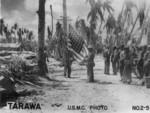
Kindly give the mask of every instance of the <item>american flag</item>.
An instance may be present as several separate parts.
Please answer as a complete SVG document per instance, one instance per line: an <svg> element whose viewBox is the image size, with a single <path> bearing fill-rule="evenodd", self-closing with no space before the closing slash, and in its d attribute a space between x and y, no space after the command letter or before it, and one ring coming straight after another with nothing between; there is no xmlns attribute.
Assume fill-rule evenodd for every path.
<svg viewBox="0 0 150 113"><path fill-rule="evenodd" d="M73 50L74 50L78 53L80 53L83 47L84 41L82 37L77 34L77 33L71 25L69 25L69 37L67 37L71 40L68 42L70 42L72 46L71 46Z"/></svg>
<svg viewBox="0 0 150 113"><path fill-rule="evenodd" d="M64 40L67 40L67 45L68 47L73 49L74 50L76 54L73 55L75 59L79 62L84 59L85 55L86 57L88 53L87 47L85 46L85 42L83 38L77 33L71 25L69 25L69 29L68 36L64 38L66 39ZM55 48L57 46L53 46L55 47L53 48L55 52L53 53L58 53L53 56L57 55L55 56L59 57L64 56L61 54L63 54L61 50L59 52L58 49L63 49L61 48L56 49L55 49ZM59 37L58 37L55 35L52 40L52 41L57 42L57 44L54 44L57 45L58 43ZM56 51L55 50L56 50L58 50Z"/></svg>

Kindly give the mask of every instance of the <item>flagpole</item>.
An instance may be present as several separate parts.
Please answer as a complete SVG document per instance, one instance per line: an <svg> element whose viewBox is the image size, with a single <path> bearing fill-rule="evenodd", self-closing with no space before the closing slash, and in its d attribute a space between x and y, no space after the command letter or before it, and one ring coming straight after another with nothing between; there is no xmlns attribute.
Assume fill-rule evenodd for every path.
<svg viewBox="0 0 150 113"><path fill-rule="evenodd" d="M67 34L67 11L66 0L63 0L63 28L65 33Z"/></svg>
<svg viewBox="0 0 150 113"><path fill-rule="evenodd" d="M0 20L2 17L2 1L0 0Z"/></svg>

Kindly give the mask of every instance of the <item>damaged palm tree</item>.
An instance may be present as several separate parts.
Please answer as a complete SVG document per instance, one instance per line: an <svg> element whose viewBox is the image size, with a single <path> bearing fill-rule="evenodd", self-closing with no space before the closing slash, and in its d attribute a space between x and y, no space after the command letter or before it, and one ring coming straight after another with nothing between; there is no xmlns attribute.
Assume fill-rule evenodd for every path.
<svg viewBox="0 0 150 113"><path fill-rule="evenodd" d="M102 7L100 3L101 2L97 2L94 0L88 0L88 2L90 5L91 9L87 17L89 21L90 25L89 30L87 34L90 34L88 35L89 37L88 46L89 50L88 48L90 54L89 55L87 59L87 68L88 72L87 73L88 77L88 81L90 82L94 82L94 74L93 69L94 65L92 64L94 64L95 48L94 46L96 41L95 38L95 30L97 26L96 27L97 23L97 22L100 16L101 21L104 21L104 19L102 11Z"/></svg>
<svg viewBox="0 0 150 113"><path fill-rule="evenodd" d="M88 62L87 69L90 69L88 70L92 72L88 73L88 76L90 76L88 81L91 82L95 81L94 80L94 75L93 71L94 63L95 50L96 40L96 35L95 31L97 27L97 23L100 18L101 24L104 20L104 14L103 16L104 11L102 10L107 10L110 14L112 9L110 6L110 2L105 2L103 3L99 0L98 1L94 0L88 0L88 4L89 3L91 8L89 13L87 17L89 21L90 25L89 29L87 33L89 37L88 46L90 55L89 53L89 57Z"/></svg>
<svg viewBox="0 0 150 113"><path fill-rule="evenodd" d="M116 25L116 21L113 15L109 15L105 26L106 26L107 34L113 33L112 32L112 30L115 29Z"/></svg>
<svg viewBox="0 0 150 113"><path fill-rule="evenodd" d="M98 1L100 5L101 3L102 5L103 13L103 17L105 17L105 16L108 12L108 16L112 15L112 13L114 10L112 6L111 7L112 2L109 0L105 0L102 4L101 1L100 0ZM102 27L103 22L101 22L99 30L100 32ZM104 25L104 27L105 27L105 26Z"/></svg>
<svg viewBox="0 0 150 113"><path fill-rule="evenodd" d="M44 47L45 35L45 0L39 0L39 9L38 12L39 20L38 24L39 22L38 27L38 43L39 41L38 46L39 46L38 50L39 48L38 53L38 57L39 57L38 61L38 65L40 73L40 75L45 75L46 73L46 65L47 67L46 63L44 51Z"/></svg>
<svg viewBox="0 0 150 113"><path fill-rule="evenodd" d="M144 29L144 24L146 17L144 16L148 15L148 13L146 14L145 15L146 11L145 13L146 9L146 5L144 3L141 7L141 4L139 8L137 7L136 6L137 11L137 15L132 27L132 28L130 32L128 37L129 39L127 40L131 40L131 36L138 21L139 21L139 29L141 29L140 39L142 39L143 34L145 30L144 31L145 27Z"/></svg>
<svg viewBox="0 0 150 113"><path fill-rule="evenodd" d="M144 33L146 36L146 34L149 35L147 34L149 33L144 31L149 31L149 20L148 13L149 15L150 6L146 11L146 6L144 3L143 7L141 7L139 11L140 11L139 14L139 19L140 27L139 27L141 31L140 38L139 36L138 44L140 44L143 38ZM148 37L149 37L149 36L148 35Z"/></svg>
<svg viewBox="0 0 150 113"><path fill-rule="evenodd" d="M124 40L123 38L125 46L131 38L131 36L137 22L139 15L138 17L138 13L135 20L133 20L133 11L134 9L137 10L137 8L136 4L131 1L127 0L126 0L123 5L123 7L121 13L119 15L118 19L118 23L120 24L122 32L122 36L125 35L125 36Z"/></svg>

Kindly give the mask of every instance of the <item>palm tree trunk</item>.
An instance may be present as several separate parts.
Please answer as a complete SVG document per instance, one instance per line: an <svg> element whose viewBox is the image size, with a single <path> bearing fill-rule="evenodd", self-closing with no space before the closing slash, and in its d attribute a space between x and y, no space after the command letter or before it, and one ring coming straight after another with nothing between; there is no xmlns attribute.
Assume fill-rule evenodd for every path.
<svg viewBox="0 0 150 113"><path fill-rule="evenodd" d="M45 68L46 62L44 56L45 58L44 53L44 48L45 34L45 0L39 0L39 9L38 14L39 18L38 23L38 45L39 47L38 50L39 48L38 53L38 63L39 71L40 75L45 75L46 71L45 73Z"/></svg>
<svg viewBox="0 0 150 113"><path fill-rule="evenodd" d="M89 35L90 38L89 39L88 46L92 46L93 50L91 51L89 51L88 60L87 61L88 65L87 66L87 72L88 78L87 76L88 82L92 82L90 83L94 82L94 72L93 68L95 67L93 67L94 61L95 52L95 48L94 44L95 46L94 41L95 43L94 38L94 31L92 30L94 30L91 24L90 29L90 37Z"/></svg>

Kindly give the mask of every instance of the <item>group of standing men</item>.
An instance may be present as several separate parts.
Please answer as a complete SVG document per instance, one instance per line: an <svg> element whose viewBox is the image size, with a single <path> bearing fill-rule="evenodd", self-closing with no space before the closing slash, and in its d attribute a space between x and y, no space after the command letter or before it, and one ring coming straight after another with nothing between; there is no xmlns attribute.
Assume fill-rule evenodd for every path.
<svg viewBox="0 0 150 113"><path fill-rule="evenodd" d="M114 46L112 50L109 46L108 48L108 46L104 48L104 54L103 52L104 57L104 61L105 65L104 74L110 75L110 63L112 63L113 74L116 76L118 71L120 73L121 81L124 83L128 83L129 85L132 81L132 73L134 73L139 79L143 79L145 77L150 76L150 46L146 46L140 47L131 45L129 46L120 45L122 46L118 47Z"/></svg>
<svg viewBox="0 0 150 113"><path fill-rule="evenodd" d="M5 42L10 43L15 43L19 42L17 43L22 43L23 39L32 40L34 38L33 31L32 31L28 29L19 27L17 23L12 26L9 28L10 27L6 24L5 23L3 19L0 19L0 27L1 25L0 30L0 37L6 40Z"/></svg>

